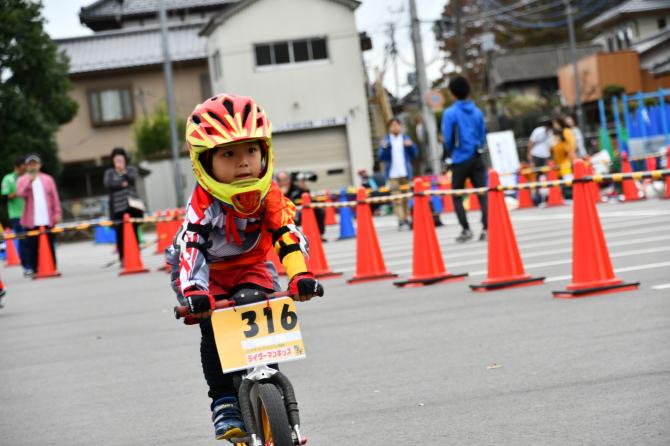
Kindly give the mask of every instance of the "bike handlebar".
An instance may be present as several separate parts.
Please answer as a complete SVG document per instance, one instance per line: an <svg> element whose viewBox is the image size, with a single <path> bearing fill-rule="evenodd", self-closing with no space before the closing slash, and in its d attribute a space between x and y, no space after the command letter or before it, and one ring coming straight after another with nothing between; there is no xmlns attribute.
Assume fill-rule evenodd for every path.
<svg viewBox="0 0 670 446"><path fill-rule="evenodd" d="M249 302L245 302L245 304L249 303L253 303L260 302L264 300L269 300L277 298L291 296L288 291L280 291L275 293L267 294L259 291L260 297L253 299ZM175 318L178 319L186 317L191 314L187 306L174 306L174 312ZM215 309L221 309L228 308L232 307L236 305L234 299L223 299L215 302Z"/></svg>

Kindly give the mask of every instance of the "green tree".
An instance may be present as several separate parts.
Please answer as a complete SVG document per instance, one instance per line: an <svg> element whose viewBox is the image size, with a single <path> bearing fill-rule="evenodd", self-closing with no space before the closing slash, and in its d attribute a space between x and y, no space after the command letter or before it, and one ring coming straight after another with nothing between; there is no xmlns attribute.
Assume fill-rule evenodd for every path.
<svg viewBox="0 0 670 446"><path fill-rule="evenodd" d="M136 121L133 126L134 139L139 155L143 158L152 158L169 156L171 153L169 118L165 103L160 103L152 115L148 116L144 116ZM185 119L177 119L177 128L178 144L181 149L184 147Z"/></svg>
<svg viewBox="0 0 670 446"><path fill-rule="evenodd" d="M59 53L56 45L43 29L44 20L41 15L42 3L26 0L0 0L0 173L6 173L12 170L14 158L18 155L34 152L41 154L45 170L56 175L60 172L60 163L57 156L57 146L54 136L60 126L70 121L76 114L79 105L66 94L73 87L68 77L69 62L64 53Z"/></svg>

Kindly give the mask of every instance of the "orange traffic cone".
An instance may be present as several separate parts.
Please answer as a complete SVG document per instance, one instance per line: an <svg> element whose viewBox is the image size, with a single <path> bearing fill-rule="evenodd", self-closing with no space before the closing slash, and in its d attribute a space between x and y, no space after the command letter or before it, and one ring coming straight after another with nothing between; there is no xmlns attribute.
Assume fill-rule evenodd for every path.
<svg viewBox="0 0 670 446"><path fill-rule="evenodd" d="M446 271L436 233L432 213L429 206L429 197L422 194L426 187L420 178L414 178L414 185L413 230L413 272L411 277L405 281L394 282L394 286L407 287L427 285L448 280L461 280L468 274L451 274Z"/></svg>
<svg viewBox="0 0 670 446"><path fill-rule="evenodd" d="M333 225L337 225L337 221L336 217L335 208L330 205L332 201L330 193L326 189L326 201L329 205L325 208L324 223L325 225L329 226Z"/></svg>
<svg viewBox="0 0 670 446"><path fill-rule="evenodd" d="M499 174L491 169L489 173L488 212L488 275L485 281L477 285L469 285L473 291L489 291L503 288L536 285L544 282L544 277L532 277L526 273L520 256L515 236L502 190L494 190L500 185Z"/></svg>
<svg viewBox="0 0 670 446"><path fill-rule="evenodd" d="M5 266L16 266L21 265L21 261L19 256L17 252L16 243L17 238L13 237L9 238L7 236L12 233L8 227L5 231L6 255L6 261Z"/></svg>
<svg viewBox="0 0 670 446"><path fill-rule="evenodd" d="M33 279L39 279L44 278L57 277L61 275L56 269L50 242L48 236L44 227L40 227L40 232L38 242L38 252L37 250L38 257L37 272L33 277Z"/></svg>
<svg viewBox="0 0 670 446"><path fill-rule="evenodd" d="M554 297L573 298L605 293L637 289L640 283L626 283L614 276L613 270L608 250L602 230L598 214L588 182L578 181L586 175L582 160L576 160L574 164L575 180L573 184L573 247L572 281L565 290L553 292Z"/></svg>
<svg viewBox="0 0 670 446"><path fill-rule="evenodd" d="M447 213L454 212L453 200L452 195L446 194L442 196L443 208L443 213ZM444 177L443 176L443 181L440 182L440 189L445 190L451 190L451 182Z"/></svg>
<svg viewBox="0 0 670 446"><path fill-rule="evenodd" d="M626 179L622 181L623 193L625 201L636 201L641 199L636 183L633 179ZM624 153L622 156L622 160L621 169L623 174L632 173L632 169L630 163L626 154Z"/></svg>
<svg viewBox="0 0 670 446"><path fill-rule="evenodd" d="M656 156L648 156L646 160L646 170L648 171L652 171L657 169L657 160Z"/></svg>
<svg viewBox="0 0 670 446"><path fill-rule="evenodd" d="M162 211L157 211L156 214L157 221L156 224L156 237L157 237L155 254L164 254L165 250L170 244L169 238L167 234L166 227L167 222L163 215ZM167 216L167 212L166 210L165 216Z"/></svg>
<svg viewBox="0 0 670 446"><path fill-rule="evenodd" d="M271 262L274 266L279 276L285 276L287 275L286 271L279 258L275 251L274 247L271 247L268 251L266 259Z"/></svg>
<svg viewBox="0 0 670 446"><path fill-rule="evenodd" d="M144 273L149 271L143 264L141 258L137 239L135 231L131 222L129 214L124 214L123 229L123 270L118 275L123 275L139 273Z"/></svg>
<svg viewBox="0 0 670 446"><path fill-rule="evenodd" d="M328 265L322 243L321 236L316 219L313 208L309 206L311 203L311 199L308 193L302 193L302 201L303 207L301 213L303 231L309 243L309 249L308 268L316 277L323 278L333 277L342 275L343 274L331 271Z"/></svg>
<svg viewBox="0 0 670 446"><path fill-rule="evenodd" d="M474 193L469 194L468 202L468 206L469 204L468 210L472 211L481 209L478 195ZM473 186L469 179L466 183L466 188L472 188Z"/></svg>
<svg viewBox="0 0 670 446"><path fill-rule="evenodd" d="M564 201L562 192L560 186L551 186L549 189L549 193L547 202L547 206L560 206L564 205ZM558 176L555 167L554 163L549 163L548 180L550 181L554 181L558 180Z"/></svg>
<svg viewBox="0 0 670 446"><path fill-rule="evenodd" d="M165 210L164 235L164 247L162 251L164 253L166 248L172 244L176 233L181 228L182 222L180 214L181 210L176 208L171 211L169 210ZM166 261L164 265L158 268L157 271L171 272L171 265Z"/></svg>
<svg viewBox="0 0 670 446"><path fill-rule="evenodd" d="M357 213L356 217L357 223L357 250L356 273L348 282L349 283L387 279L399 276L387 271L379 244L377 234L373 223L370 205L365 202L367 195L365 188L359 187L357 195Z"/></svg>
<svg viewBox="0 0 670 446"><path fill-rule="evenodd" d="M534 205L530 189L523 186L524 184L528 184L525 174L520 174L518 180L519 187L518 194L518 209L534 208Z"/></svg>

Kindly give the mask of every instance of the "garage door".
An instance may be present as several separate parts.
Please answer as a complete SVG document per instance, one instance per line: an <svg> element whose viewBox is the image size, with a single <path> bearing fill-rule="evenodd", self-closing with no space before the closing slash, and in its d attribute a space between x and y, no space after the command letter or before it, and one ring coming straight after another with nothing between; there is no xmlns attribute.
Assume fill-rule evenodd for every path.
<svg viewBox="0 0 670 446"><path fill-rule="evenodd" d="M345 126L339 126L320 129L315 129L273 134L273 144L275 156L275 171L285 170L290 171L312 171L318 175L318 181L314 184L310 184L310 189L315 190L326 189L335 190L352 183Z"/></svg>

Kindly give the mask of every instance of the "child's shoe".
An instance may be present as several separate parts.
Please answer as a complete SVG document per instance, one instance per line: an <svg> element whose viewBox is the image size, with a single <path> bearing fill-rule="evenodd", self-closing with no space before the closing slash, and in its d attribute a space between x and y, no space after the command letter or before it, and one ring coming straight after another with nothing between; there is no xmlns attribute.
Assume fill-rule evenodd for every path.
<svg viewBox="0 0 670 446"><path fill-rule="evenodd" d="M246 436L244 424L241 417L241 413L238 401L236 397L223 397L214 401L211 406L212 412L212 418L215 430L215 438L218 440L242 437Z"/></svg>

